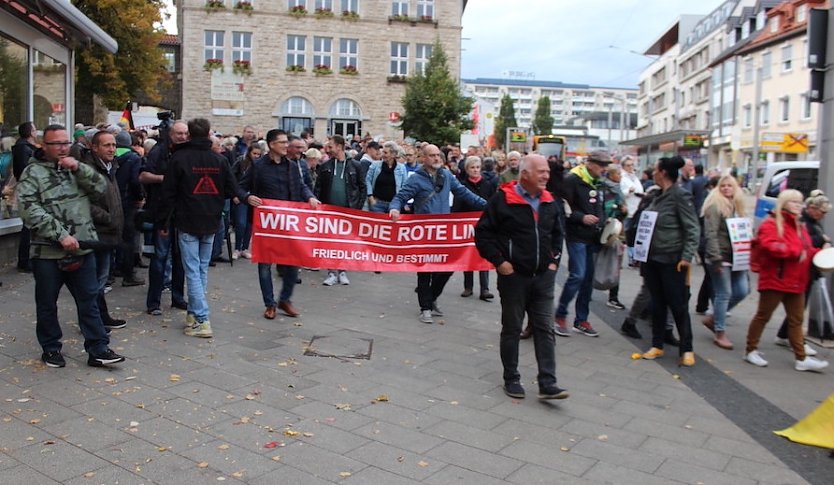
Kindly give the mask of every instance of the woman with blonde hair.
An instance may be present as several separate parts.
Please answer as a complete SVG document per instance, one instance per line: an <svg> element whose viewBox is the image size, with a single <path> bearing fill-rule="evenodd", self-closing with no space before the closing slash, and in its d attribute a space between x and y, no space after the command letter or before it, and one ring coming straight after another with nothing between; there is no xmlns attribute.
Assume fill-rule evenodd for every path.
<svg viewBox="0 0 834 485"><path fill-rule="evenodd" d="M788 318L788 339L795 356L795 370L800 371L820 371L828 366L828 362L807 355L804 348L803 325L805 292L808 282L813 256L820 250L814 247L806 229L800 220L803 204L803 194L797 190L787 189L779 194L774 212L762 222L757 235L757 246L754 250L753 263L760 269L758 288L760 295L757 311L749 326L744 360L754 365L762 367L769 365L757 349L763 330L778 305L782 303Z"/></svg>
<svg viewBox="0 0 834 485"><path fill-rule="evenodd" d="M748 270L733 270L733 252L728 223L730 219L747 217L742 192L735 178L730 175L724 175L719 179L718 186L710 192L705 201L702 210L704 221L704 233L706 244L705 256L706 268L709 273L713 288L713 302L714 312L703 321L704 325L714 333L714 344L720 348L729 350L733 349L733 344L725 335L726 314L749 294Z"/></svg>

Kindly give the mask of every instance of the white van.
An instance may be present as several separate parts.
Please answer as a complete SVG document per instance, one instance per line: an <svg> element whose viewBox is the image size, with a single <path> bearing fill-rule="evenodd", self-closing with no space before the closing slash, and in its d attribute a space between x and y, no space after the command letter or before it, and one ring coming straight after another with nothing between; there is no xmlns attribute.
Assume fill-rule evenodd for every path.
<svg viewBox="0 0 834 485"><path fill-rule="evenodd" d="M776 205L776 199L779 193L787 189L795 189L801 191L806 198L810 192L818 187L819 161L794 161L790 162L775 162L768 165L758 191L755 210L755 224L756 228L760 223Z"/></svg>

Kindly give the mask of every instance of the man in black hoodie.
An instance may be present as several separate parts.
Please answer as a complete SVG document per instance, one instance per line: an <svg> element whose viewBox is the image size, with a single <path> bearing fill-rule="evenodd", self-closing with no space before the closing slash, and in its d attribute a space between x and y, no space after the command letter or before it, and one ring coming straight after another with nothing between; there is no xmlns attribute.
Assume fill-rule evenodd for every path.
<svg viewBox="0 0 834 485"><path fill-rule="evenodd" d="M188 129L191 139L177 148L172 157L169 169L162 183L162 201L157 221L163 229L168 227L167 220L176 229L188 292L188 299L185 334L189 336L209 338L213 335L209 320L209 310L206 298L207 276L214 238L220 224L225 198L245 198L245 194L239 188L230 167L224 157L212 151L212 142L210 138L210 122L205 119L197 118L188 121Z"/></svg>
<svg viewBox="0 0 834 485"><path fill-rule="evenodd" d="M33 122L28 121L19 125L18 130L19 138L12 148L12 169L16 180L19 181L22 173L37 149L35 145L36 141L36 128ZM19 271L26 272L30 272L31 268L29 259L30 233L29 229L24 225L21 230L19 239L18 256L18 261L17 266Z"/></svg>

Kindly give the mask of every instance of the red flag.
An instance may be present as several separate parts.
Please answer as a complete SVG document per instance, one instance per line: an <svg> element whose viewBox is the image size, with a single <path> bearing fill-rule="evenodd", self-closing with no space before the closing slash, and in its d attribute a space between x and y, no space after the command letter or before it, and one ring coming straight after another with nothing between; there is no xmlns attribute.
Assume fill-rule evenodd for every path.
<svg viewBox="0 0 834 485"><path fill-rule="evenodd" d="M128 103L121 116L120 122L126 124L129 130L134 130L135 128L132 116L131 107L130 103Z"/></svg>

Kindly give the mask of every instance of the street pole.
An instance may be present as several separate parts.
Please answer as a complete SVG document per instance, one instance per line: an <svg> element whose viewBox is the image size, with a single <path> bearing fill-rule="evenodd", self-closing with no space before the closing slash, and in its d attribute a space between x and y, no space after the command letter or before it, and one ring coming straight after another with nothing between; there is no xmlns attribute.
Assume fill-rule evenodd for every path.
<svg viewBox="0 0 834 485"><path fill-rule="evenodd" d="M818 151L820 163L818 185L830 198L834 191L834 170L830 165L834 157L834 134L830 133L830 127L834 126L834 74L831 69L834 58L834 8L829 9L826 45L825 74L823 93L823 102L819 105L818 116L821 120L817 132ZM829 211L823 222L828 234L834 226L834 215Z"/></svg>
<svg viewBox="0 0 834 485"><path fill-rule="evenodd" d="M607 121L608 129L608 137L607 148L610 153L611 149L612 137L612 133L613 113L613 103L609 106L608 117L608 123Z"/></svg>
<svg viewBox="0 0 834 485"><path fill-rule="evenodd" d="M760 125L762 85L762 74L763 70L761 66L756 69L753 122L754 131L753 138L752 171L748 166L748 172L750 175L748 188L752 191L756 190L755 182L757 178L760 147Z"/></svg>

